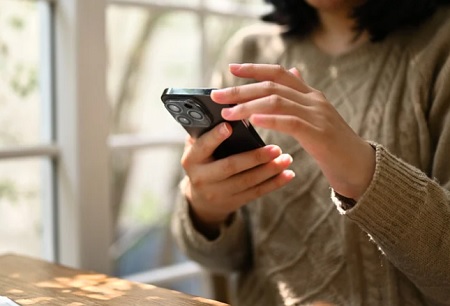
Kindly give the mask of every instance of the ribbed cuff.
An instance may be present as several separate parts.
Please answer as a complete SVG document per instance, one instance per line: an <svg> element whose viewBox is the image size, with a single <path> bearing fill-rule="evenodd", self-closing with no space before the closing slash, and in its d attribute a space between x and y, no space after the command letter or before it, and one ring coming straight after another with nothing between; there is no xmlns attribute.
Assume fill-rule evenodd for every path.
<svg viewBox="0 0 450 306"><path fill-rule="evenodd" d="M375 144L376 152L376 166L373 180L364 194L353 208L345 212L345 215L356 223L364 230L371 235L374 240L381 246L396 245L403 236L410 231L413 224L419 221L420 206L423 201L423 196L429 181L425 174L386 151L381 145Z"/></svg>
<svg viewBox="0 0 450 306"><path fill-rule="evenodd" d="M196 230L192 222L189 211L189 203L183 196L180 200L178 212L178 217L181 221L183 230L190 241L198 248L207 251L217 251L221 245L226 244L230 241L238 240L244 231L244 222L242 214L239 209L230 220L230 221L221 225L219 234L217 238L210 240L201 233Z"/></svg>
<svg viewBox="0 0 450 306"><path fill-rule="evenodd" d="M332 188L331 191L331 198L337 209L338 209L339 213L343 215L347 213L347 211L353 208L357 203L355 200L344 196L338 193Z"/></svg>

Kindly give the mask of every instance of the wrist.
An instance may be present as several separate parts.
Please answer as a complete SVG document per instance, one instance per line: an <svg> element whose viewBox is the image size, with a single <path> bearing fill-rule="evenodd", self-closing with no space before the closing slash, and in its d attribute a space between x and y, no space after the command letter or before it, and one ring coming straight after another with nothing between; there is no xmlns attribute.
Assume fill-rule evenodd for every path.
<svg viewBox="0 0 450 306"><path fill-rule="evenodd" d="M344 170L342 168L343 175L340 176L340 179L335 179L331 185L335 192L344 198L353 200L356 202L361 198L371 183L375 171L376 161L376 149L369 143L365 141L358 152L357 157L350 160Z"/></svg>
<svg viewBox="0 0 450 306"><path fill-rule="evenodd" d="M362 197L371 183L375 172L376 162L376 148L369 143L370 142L365 141L365 145L364 156L361 163L361 175L359 179L360 183L355 190L356 191L353 197L347 197L353 199L357 201Z"/></svg>
<svg viewBox="0 0 450 306"><path fill-rule="evenodd" d="M231 213L226 215L214 215L203 212L196 210L194 206L189 203L189 215L193 225L196 230L200 233L204 235L207 239L212 240L216 239L220 234L220 230L223 225L230 225L232 221L235 214Z"/></svg>

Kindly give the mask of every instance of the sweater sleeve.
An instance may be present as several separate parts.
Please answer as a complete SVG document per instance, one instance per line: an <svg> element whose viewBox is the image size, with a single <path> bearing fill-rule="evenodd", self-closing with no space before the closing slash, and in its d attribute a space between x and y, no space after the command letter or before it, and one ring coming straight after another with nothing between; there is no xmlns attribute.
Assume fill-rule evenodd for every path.
<svg viewBox="0 0 450 306"><path fill-rule="evenodd" d="M191 221L188 202L184 197L180 196L178 200L177 207L172 220L172 230L178 245L187 256L199 263L206 268L216 272L225 273L236 271L248 264L249 258L248 250L250 244L245 219L241 210L237 211L234 215L230 223L221 226L219 236L213 240L210 240L196 230Z"/></svg>
<svg viewBox="0 0 450 306"><path fill-rule="evenodd" d="M391 262L411 280L431 303L449 305L450 297L450 87L450 58L448 58L439 73L434 86L428 120L431 140L434 152L432 160L431 171L428 175L387 151L383 146L376 144L376 170L370 186L363 196L354 207L346 211L339 210L366 231ZM340 199L333 197L333 201L339 206Z"/></svg>

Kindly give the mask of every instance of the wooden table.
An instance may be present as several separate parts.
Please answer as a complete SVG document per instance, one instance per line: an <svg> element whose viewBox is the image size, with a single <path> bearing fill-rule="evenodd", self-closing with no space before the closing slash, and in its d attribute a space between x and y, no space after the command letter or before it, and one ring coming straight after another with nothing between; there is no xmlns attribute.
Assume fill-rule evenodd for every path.
<svg viewBox="0 0 450 306"><path fill-rule="evenodd" d="M78 270L47 262L22 256L8 254L0 256L0 296L6 296L20 305L64 305L73 306L96 305L131 305L135 306L144 305L159 305L196 306L206 305L222 306L227 305L222 303L199 297L192 296L179 292L161 288L151 285L132 282L103 274Z"/></svg>

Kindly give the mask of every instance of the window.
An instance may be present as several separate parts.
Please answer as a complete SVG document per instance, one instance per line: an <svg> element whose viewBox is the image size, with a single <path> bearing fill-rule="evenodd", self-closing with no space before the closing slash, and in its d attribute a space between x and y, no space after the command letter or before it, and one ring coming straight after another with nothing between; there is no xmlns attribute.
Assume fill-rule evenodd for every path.
<svg viewBox="0 0 450 306"><path fill-rule="evenodd" d="M4 0L0 5L0 101L2 110L0 114L0 205L0 252L16 252L54 260L56 255L55 245L54 210L54 160L59 152L53 143L52 102L50 83L50 75L51 65L43 66L50 60L50 23L49 4L15 0Z"/></svg>
<svg viewBox="0 0 450 306"><path fill-rule="evenodd" d="M179 159L185 132L162 107L160 96L165 87L207 87L216 60L226 40L240 27L253 22L268 9L261 0L171 0L1 0L0 6L0 101L2 108L0 115L0 221L4 226L0 229L0 252L16 252L44 258L72 266L115 274L135 280L153 283L204 296L208 290L208 283L185 281L195 279L202 280L202 270L178 252L170 239L168 220L173 207L173 196L180 174Z"/></svg>
<svg viewBox="0 0 450 306"><path fill-rule="evenodd" d="M109 124L108 109L105 91L106 46L103 42L105 35L105 1L41 0L5 0L0 2L0 100L3 104L0 121L4 133L0 135L0 209L2 213L0 221L3 226L0 231L1 252L14 252L39 257L73 266L110 272L109 249L112 239L109 188L109 150L107 142Z"/></svg>

